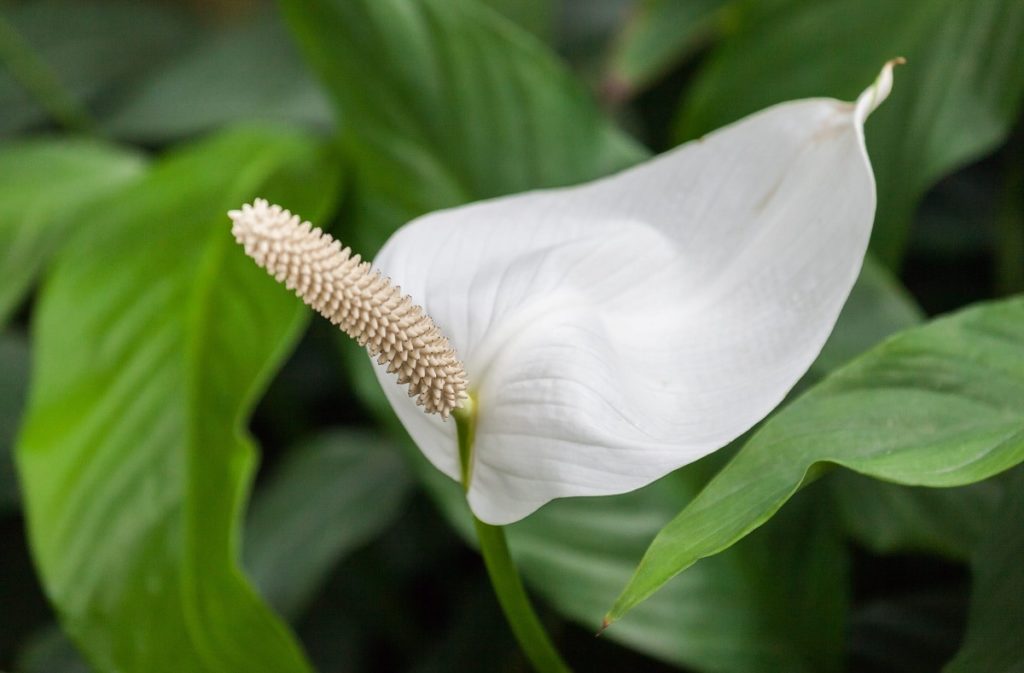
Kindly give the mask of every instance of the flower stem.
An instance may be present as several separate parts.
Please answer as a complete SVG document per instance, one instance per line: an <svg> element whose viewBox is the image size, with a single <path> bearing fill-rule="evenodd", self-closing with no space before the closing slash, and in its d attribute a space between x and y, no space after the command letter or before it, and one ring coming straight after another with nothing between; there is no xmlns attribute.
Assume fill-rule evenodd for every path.
<svg viewBox="0 0 1024 673"><path fill-rule="evenodd" d="M511 557L503 528L482 522L474 514L473 519L481 553L494 591L509 624L522 650L538 673L569 673L569 667L564 663L534 611L515 565ZM473 441L475 437L475 408L471 400L464 408L456 410L453 415L456 420L463 488L467 491L472 473Z"/></svg>
<svg viewBox="0 0 1024 673"><path fill-rule="evenodd" d="M503 528L486 524L473 516L482 555L495 593L513 632L523 651L538 673L566 673L570 670L562 660L535 613L509 553Z"/></svg>

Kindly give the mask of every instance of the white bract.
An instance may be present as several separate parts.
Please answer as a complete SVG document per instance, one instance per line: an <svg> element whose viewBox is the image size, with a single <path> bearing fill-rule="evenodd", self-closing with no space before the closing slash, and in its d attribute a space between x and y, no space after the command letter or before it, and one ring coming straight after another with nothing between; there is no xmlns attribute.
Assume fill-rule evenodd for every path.
<svg viewBox="0 0 1024 673"><path fill-rule="evenodd" d="M777 105L617 175L576 187L526 193L429 214L406 225L389 240L374 263L431 315L464 363L477 420L468 500L475 514L487 523L506 524L520 519L556 497L618 494L636 489L731 442L771 411L806 371L823 346L858 275L869 237L876 203L874 181L863 138L863 121L892 89L891 63L855 103L816 98ZM379 367L380 382L409 433L433 464L454 480L461 476L455 425L425 412Z"/></svg>

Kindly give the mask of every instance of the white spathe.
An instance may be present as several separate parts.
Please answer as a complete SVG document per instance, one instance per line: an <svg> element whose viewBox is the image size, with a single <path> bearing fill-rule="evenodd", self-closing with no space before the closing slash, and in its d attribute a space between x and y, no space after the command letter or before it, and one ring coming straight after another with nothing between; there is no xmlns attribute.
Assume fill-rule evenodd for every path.
<svg viewBox="0 0 1024 673"><path fill-rule="evenodd" d="M892 87L891 62L856 103L814 98L777 105L614 176L576 187L519 194L429 214L402 227L387 243L374 263L420 304L446 334L465 364L478 415L469 504L479 519L497 525L515 522L556 497L619 494L645 485L728 444L771 411L810 366L822 348L857 277L869 239L876 203L874 180L863 139L863 123ZM412 438L437 468L457 481L460 473L455 424L427 414L379 367L379 382Z"/></svg>

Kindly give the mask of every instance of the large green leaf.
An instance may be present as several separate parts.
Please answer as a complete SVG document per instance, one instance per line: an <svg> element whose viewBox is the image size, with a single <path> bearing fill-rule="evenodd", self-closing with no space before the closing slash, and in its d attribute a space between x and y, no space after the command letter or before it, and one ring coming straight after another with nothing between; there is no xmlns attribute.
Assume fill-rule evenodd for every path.
<svg viewBox="0 0 1024 673"><path fill-rule="evenodd" d="M119 103L102 121L103 130L113 135L135 141L158 142L187 137L242 120L285 121L326 130L332 126L332 110L318 83L314 81L275 13L269 12L254 19L208 35L187 53L158 69L123 95Z"/></svg>
<svg viewBox="0 0 1024 673"><path fill-rule="evenodd" d="M721 23L731 0L636 0L626 24L617 38L609 56L604 85L608 94L620 99L630 97L678 64L687 56L711 38Z"/></svg>
<svg viewBox="0 0 1024 673"><path fill-rule="evenodd" d="M41 0L32 2L0 4L0 11L17 34L16 38L32 50L48 72L67 93L73 104L89 109L101 117L106 103L154 67L187 47L196 31L181 11L175 11L167 4L113 0ZM48 112L11 73L10 67L0 67L0 137L46 123Z"/></svg>
<svg viewBox="0 0 1024 673"><path fill-rule="evenodd" d="M0 279L0 326L4 323L23 297L38 272L66 234L80 225L79 214L84 208L143 174L144 162L138 154L115 146L83 139L37 139L0 145Z"/></svg>
<svg viewBox="0 0 1024 673"><path fill-rule="evenodd" d="M987 153L1004 140L1017 118L1024 90L1024 5L1017 0L904 0L791 0L764 7L759 3L746 3L740 30L722 42L688 94L680 122L680 140L694 137L773 103L796 98L828 95L850 100L872 80L882 63L896 56L905 56L909 63L897 73L894 94L867 124L867 142L877 178L879 202L872 247L891 265L898 261L918 199L938 178Z"/></svg>
<svg viewBox="0 0 1024 673"><path fill-rule="evenodd" d="M637 161L643 153L601 117L582 87L541 43L475 0L281 0L286 16L307 56L328 87L337 106L344 144L355 162L363 194L371 194L378 211L376 231L356 233L365 252L374 251L399 224L423 212L508 193L579 182L595 178ZM373 64L373 77L365 77L367 64Z"/></svg>
<svg viewBox="0 0 1024 673"><path fill-rule="evenodd" d="M255 451L242 426L255 398L292 343L306 316L299 303L250 261L232 240L226 210L260 194L311 216L324 215L335 191L337 169L318 146L292 132L254 127L220 135L162 160L143 181L106 202L63 250L44 289L34 320L34 367L28 414L17 453L34 556L45 588L66 628L98 670L149 673L188 671L306 672L309 668L293 638L252 589L237 566L239 522L254 467Z"/></svg>
<svg viewBox="0 0 1024 673"><path fill-rule="evenodd" d="M1024 461L1024 296L969 309L897 335L833 374L769 420L693 502L660 532L608 616L614 621L655 592L665 582L700 559L722 551L770 518L803 483L817 475L831 462L880 479L910 485L944 487L975 483Z"/></svg>
<svg viewBox="0 0 1024 673"><path fill-rule="evenodd" d="M984 541L976 551L972 563L974 582L967 633L960 650L954 659L944 670L948 673L1019 673L1024 671L1024 640L1020 637L1024 630L1024 500L1024 471L1018 469L1007 482L1004 499L994 516Z"/></svg>
<svg viewBox="0 0 1024 673"><path fill-rule="evenodd" d="M408 472L397 450L386 440L365 432L338 430L323 434L293 449L268 483L255 496L247 528L244 564L256 586L271 606L284 615L294 618L299 614L339 560L370 540L394 522L401 512L410 488Z"/></svg>

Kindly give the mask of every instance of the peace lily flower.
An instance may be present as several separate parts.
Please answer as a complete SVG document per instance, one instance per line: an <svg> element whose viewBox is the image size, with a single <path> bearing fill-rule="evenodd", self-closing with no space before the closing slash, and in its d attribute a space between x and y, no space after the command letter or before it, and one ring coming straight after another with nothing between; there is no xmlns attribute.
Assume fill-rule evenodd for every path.
<svg viewBox="0 0 1024 673"><path fill-rule="evenodd" d="M231 213L236 237L256 260L378 357L377 375L392 405L415 442L437 469L465 484L470 507L480 520L497 526L519 520L556 497L618 494L636 489L731 442L771 411L806 371L823 346L856 279L868 243L875 206L874 180L864 144L863 123L892 90L892 62L854 103L814 98L777 105L616 175L576 187L525 193L429 214L402 227L383 247L375 263L401 290L319 230L265 201ZM467 475L461 472L455 424L444 419L457 407L472 418L475 432Z"/></svg>

